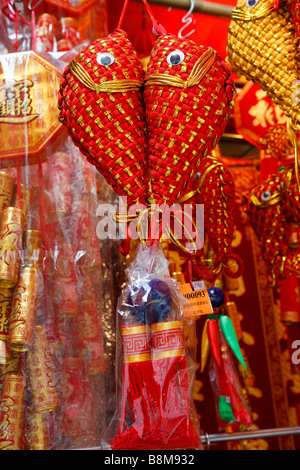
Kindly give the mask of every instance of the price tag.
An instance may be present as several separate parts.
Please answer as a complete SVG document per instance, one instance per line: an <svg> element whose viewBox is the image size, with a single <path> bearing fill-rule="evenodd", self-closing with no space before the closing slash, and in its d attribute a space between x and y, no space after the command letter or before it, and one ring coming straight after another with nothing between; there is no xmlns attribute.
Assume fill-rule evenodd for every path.
<svg viewBox="0 0 300 470"><path fill-rule="evenodd" d="M198 318L203 315L207 315L213 313L213 310L208 293L203 281L193 283L194 289L193 291L189 283L183 284L180 287L181 293L183 294L187 301L183 309L183 316L193 316L194 318Z"/></svg>

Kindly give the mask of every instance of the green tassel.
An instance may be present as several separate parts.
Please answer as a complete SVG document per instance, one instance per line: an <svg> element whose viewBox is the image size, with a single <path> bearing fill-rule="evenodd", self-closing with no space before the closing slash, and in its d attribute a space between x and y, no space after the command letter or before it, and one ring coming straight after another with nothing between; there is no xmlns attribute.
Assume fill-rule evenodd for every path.
<svg viewBox="0 0 300 470"><path fill-rule="evenodd" d="M221 328L221 330L228 344L235 355L242 365L246 368L247 368L241 351L239 345L239 343L236 336L235 331L230 318L226 315L220 315L219 320Z"/></svg>

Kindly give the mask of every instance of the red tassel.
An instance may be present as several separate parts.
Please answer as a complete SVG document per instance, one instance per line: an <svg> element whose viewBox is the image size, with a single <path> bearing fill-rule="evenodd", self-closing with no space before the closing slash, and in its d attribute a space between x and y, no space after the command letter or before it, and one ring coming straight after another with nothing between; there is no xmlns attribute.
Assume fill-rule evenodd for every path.
<svg viewBox="0 0 300 470"><path fill-rule="evenodd" d="M222 369L221 356L219 340L219 330L218 321L213 319L208 319L207 324L207 333L210 345L211 350L215 361L218 367Z"/></svg>
<svg viewBox="0 0 300 470"><path fill-rule="evenodd" d="M157 386L154 382L150 348L150 328L146 325L121 326L123 349L122 405L120 425L117 433L110 445L112 449L154 449L156 445L156 436L154 431L158 421L157 392ZM127 415L129 410L130 416Z"/></svg>
<svg viewBox="0 0 300 470"><path fill-rule="evenodd" d="M199 448L200 443L199 438L190 417L190 404L189 387L187 369L188 369L184 343L183 328L182 322L176 321L172 322L162 322L151 325L152 335L152 352L154 379L158 385L160 391L159 396L159 401L160 421L157 428L157 435L160 449L174 449Z"/></svg>
<svg viewBox="0 0 300 470"><path fill-rule="evenodd" d="M222 362L223 376L231 402L233 412L237 423L246 425L250 427L252 423L250 415L243 398L240 382L236 372L233 365L233 361L231 357L228 345L222 333L220 331L220 341L222 356Z"/></svg>

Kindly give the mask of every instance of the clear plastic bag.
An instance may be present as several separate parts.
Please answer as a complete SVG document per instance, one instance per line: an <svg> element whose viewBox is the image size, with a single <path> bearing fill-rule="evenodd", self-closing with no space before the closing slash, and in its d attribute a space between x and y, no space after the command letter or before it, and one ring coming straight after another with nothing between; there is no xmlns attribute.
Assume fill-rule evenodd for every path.
<svg viewBox="0 0 300 470"><path fill-rule="evenodd" d="M117 350L116 354L117 368L117 410L104 436L102 447L112 449L199 449L201 445L198 420L191 397L195 367L195 363L192 358L194 343L190 351L185 335L185 329L194 327L192 320L183 318L183 307L185 299L180 292L177 282L169 276L168 263L160 246L157 251L151 247L139 244L135 258L127 270L127 283L119 299L117 309ZM188 339L192 338L189 331Z"/></svg>

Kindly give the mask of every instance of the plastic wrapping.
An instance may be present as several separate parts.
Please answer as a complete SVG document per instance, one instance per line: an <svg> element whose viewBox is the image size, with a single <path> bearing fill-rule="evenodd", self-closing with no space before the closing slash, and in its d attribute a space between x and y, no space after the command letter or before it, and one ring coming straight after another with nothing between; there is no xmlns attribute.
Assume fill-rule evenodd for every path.
<svg viewBox="0 0 300 470"><path fill-rule="evenodd" d="M115 297L118 293L122 260L114 254L118 243L113 240L100 240L96 234L97 221L96 212L99 203L115 203L115 196L105 181L85 159L64 132L58 120L57 93L63 62L59 62L46 55L20 51L1 56L0 134L2 140L0 156L0 347L0 448L4 450L44 450L82 448L99 446L106 427L113 414L115 403L114 360L115 354Z"/></svg>
<svg viewBox="0 0 300 470"><path fill-rule="evenodd" d="M190 331L195 327L193 319L183 317L183 307L185 300L176 281L169 276L168 263L161 248L157 252L150 247L139 244L135 258L127 270L127 283L119 299L117 309L117 351L116 355L117 369L117 410L104 436L103 447L110 449L199 449L201 445L198 420L191 397L195 370L194 347L189 348L189 340L192 336ZM189 334L185 335L188 327Z"/></svg>
<svg viewBox="0 0 300 470"><path fill-rule="evenodd" d="M238 430L240 425L243 425L245 429L250 429L252 422L251 417L242 389L238 375L235 369L234 363L231 352L219 326L219 337L221 354L220 365L217 364L212 354L209 363L209 376L214 395L215 403L215 407L219 430L220 431L224 430L230 424L232 428Z"/></svg>

